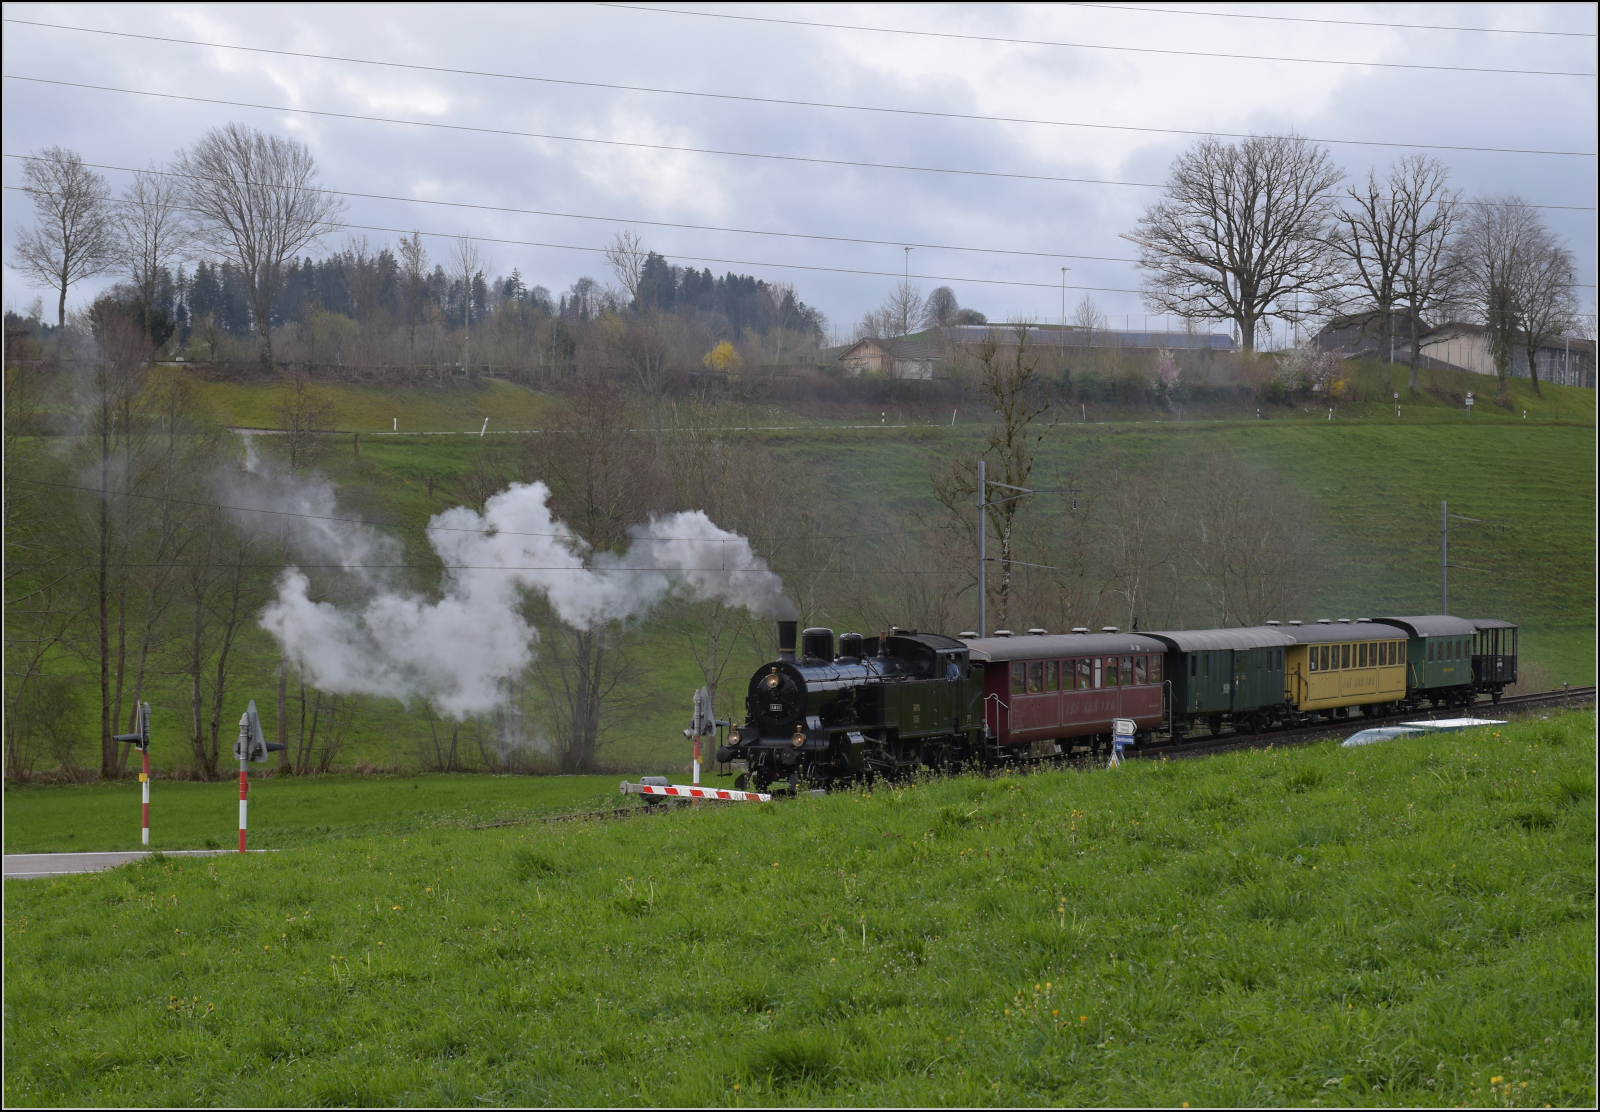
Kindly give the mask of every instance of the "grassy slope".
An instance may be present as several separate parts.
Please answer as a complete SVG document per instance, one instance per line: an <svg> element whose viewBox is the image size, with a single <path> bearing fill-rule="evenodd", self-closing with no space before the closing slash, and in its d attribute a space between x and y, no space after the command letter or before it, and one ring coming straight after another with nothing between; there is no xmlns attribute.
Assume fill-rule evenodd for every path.
<svg viewBox="0 0 1600 1112"><path fill-rule="evenodd" d="M1594 1104L1594 715L1570 714L1487 733L1417 738L1353 751L1328 746L1013 779L956 778L904 789L609 823L346 839L261 857L154 861L99 875L5 884L7 1104L1170 1104Z"/></svg>
<svg viewBox="0 0 1600 1112"><path fill-rule="evenodd" d="M400 432L479 432L485 417L490 418L490 431L529 430L537 427L548 407L549 397L499 379L483 379L477 384L408 389L350 384L316 383L319 394L329 403L325 424L344 431L389 432L398 418ZM287 399L288 386L278 383L204 382L198 383L200 400L226 425L268 429L281 427L281 407Z"/></svg>
<svg viewBox="0 0 1600 1112"><path fill-rule="evenodd" d="M1327 574L1310 617L1432 612L1438 607L1438 506L1441 499L1466 516L1511 519L1510 526L1461 526L1453 537L1454 562L1491 570L1452 572L1451 612L1502 617L1524 622L1524 654L1554 682L1594 682L1595 391L1545 386L1543 399L1532 399L1528 383L1512 379L1513 413L1485 403L1472 418L1429 393L1406 394L1402 419L1382 400L1345 403L1337 420L1269 406L1266 420L1156 420L1148 409L1135 420L1062 424L1046 441L1039 471L1087 483L1113 459L1152 459L1176 470L1213 451L1233 451L1287 482L1312 505ZM884 529L915 525L915 514L936 515L927 476L955 453L977 453L981 428L970 423L849 431L814 422L802 431L752 433L794 468L805 468L823 489L839 491L837 532L867 534L844 545L870 554ZM364 438L357 458L347 437L332 439L318 465L337 483L346 507L371 518L420 523L456 501L455 491L476 464L514 475L520 446L514 438L403 435ZM670 614L639 626L640 685L651 694L645 708L617 732L608 758L637 772L687 763L680 732L699 678ZM390 411L404 411L403 426L476 427L493 399L525 427L553 398L490 379L479 386L433 391L327 386L341 427L382 428ZM365 699L342 760L414 765L428 727L398 704ZM269 386L209 383L202 388L221 418L231 424L274 423ZM271 731L273 646L256 630L243 647L251 666L239 696L257 698ZM157 681L152 697L158 731L173 730L187 697L180 684ZM1356 394L1381 400L1405 372L1366 364L1353 369ZM1492 396L1492 379L1430 371L1423 378L1447 396L1473 389ZM759 656L748 646L728 672L736 688ZM432 560L418 531L406 531L411 562ZM186 763L169 741L156 754L162 767ZM828 617L842 629L859 623L849 613ZM772 425L797 423L780 413L768 413ZM414 585L427 591L435 580L419 573Z"/></svg>

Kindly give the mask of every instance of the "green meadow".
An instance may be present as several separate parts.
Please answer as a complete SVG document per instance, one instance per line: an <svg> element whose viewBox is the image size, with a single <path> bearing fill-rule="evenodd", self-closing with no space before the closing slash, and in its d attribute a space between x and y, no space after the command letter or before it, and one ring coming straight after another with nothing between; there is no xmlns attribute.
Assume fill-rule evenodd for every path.
<svg viewBox="0 0 1600 1112"><path fill-rule="evenodd" d="M1233 455L1286 491L1302 508L1318 563L1311 603L1302 619L1432 613L1439 609L1439 505L1483 523L1453 522L1450 611L1459 615L1500 617L1521 623L1524 676L1530 687L1595 682L1595 391L1546 385L1538 398L1524 380L1511 380L1511 409L1483 402L1469 418L1459 401L1468 389L1492 396L1491 378L1424 371L1424 392L1404 390L1405 369L1366 363L1352 368L1352 394L1334 414L1280 405L1184 410L1090 406L1078 414L1065 410L1042 443L1036 473L1089 489L1112 469L1143 464L1175 477L1213 455ZM408 389L319 383L338 432L326 435L312 465L337 485L342 512L400 525L415 590L434 590L436 559L418 528L488 476L503 481L522 474L521 437L491 433L532 427L563 400L503 380ZM842 410L826 420L763 406L751 407L745 441L762 447L825 498L842 555L818 589L835 599L821 619L841 630L865 626L834 588L859 567L887 557L883 533L940 519L929 479L956 458L978 453L983 428L964 411L955 426L908 403L898 414L905 424L845 429L877 414ZM637 710L611 730L602 760L632 773L687 769L688 753L681 734L699 678L679 614L668 607L633 627ZM360 697L338 762L417 768L430 731L420 715L396 702ZM202 399L219 421L232 426L273 426L284 387L265 383L201 382ZM182 769L191 761L180 733L189 695L181 682L155 675L150 693L157 736L156 767ZM238 701L255 698L272 733L275 644L253 626L239 642ZM769 631L742 639L728 674L735 703L743 678L772 651ZM93 692L86 685L72 717L84 762L93 765ZM59 668L83 670L80 659L62 655ZM489 416L491 436L461 435L480 427ZM1402 393L1401 417L1394 414L1393 387ZM381 434L400 416L401 434Z"/></svg>
<svg viewBox="0 0 1600 1112"><path fill-rule="evenodd" d="M1344 749L1332 744L1021 777L959 777L758 806L703 806L630 819L463 829L444 824L366 833L383 791L350 785L352 827L338 837L286 839L276 854L154 859L97 875L5 883L5 1100L8 1105L1160 1105L1594 1106L1595 1100L1595 716L1571 711L1527 718L1500 729Z"/></svg>

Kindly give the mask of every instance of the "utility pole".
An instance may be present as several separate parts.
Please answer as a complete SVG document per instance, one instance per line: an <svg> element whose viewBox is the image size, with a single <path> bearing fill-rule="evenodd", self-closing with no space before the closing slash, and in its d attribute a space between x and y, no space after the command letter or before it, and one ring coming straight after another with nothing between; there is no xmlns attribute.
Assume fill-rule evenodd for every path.
<svg viewBox="0 0 1600 1112"><path fill-rule="evenodd" d="M987 636L986 593L986 517L987 501L986 461L979 459L978 464L977 503L978 517L978 619L977 630L979 637Z"/></svg>
<svg viewBox="0 0 1600 1112"><path fill-rule="evenodd" d="M1066 488L1055 490L1041 490L1019 487L986 478L986 461L980 459L977 466L978 556L978 619L977 632L980 637L987 636L986 555L987 508L1037 494L1077 494L1077 488ZM988 486L996 486L1016 493L990 501L987 497ZM1035 564L1007 559L1006 563L1055 571L1055 566Z"/></svg>

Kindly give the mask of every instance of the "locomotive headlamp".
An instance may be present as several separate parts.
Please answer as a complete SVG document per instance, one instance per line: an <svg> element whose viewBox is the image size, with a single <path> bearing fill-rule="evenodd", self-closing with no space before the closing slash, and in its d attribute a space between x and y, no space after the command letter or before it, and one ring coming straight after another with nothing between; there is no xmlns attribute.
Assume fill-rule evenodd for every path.
<svg viewBox="0 0 1600 1112"><path fill-rule="evenodd" d="M797 748L803 746L806 740L806 736L803 730L797 728L791 739L791 745Z"/></svg>

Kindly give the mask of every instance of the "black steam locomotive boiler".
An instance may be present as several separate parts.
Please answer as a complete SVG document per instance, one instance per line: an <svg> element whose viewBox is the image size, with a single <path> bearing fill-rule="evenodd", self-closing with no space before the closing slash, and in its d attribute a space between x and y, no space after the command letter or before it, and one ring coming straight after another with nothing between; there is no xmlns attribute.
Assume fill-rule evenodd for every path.
<svg viewBox="0 0 1600 1112"><path fill-rule="evenodd" d="M717 752L718 762L746 761L748 780L760 791L778 781L824 788L837 782L909 774L924 766L937 768L963 765L982 753L982 674L974 674L965 643L945 636L895 628L880 636L841 635L836 655L832 629L806 628L796 655L796 621L779 622L779 659L760 666L749 682L746 720Z"/></svg>

